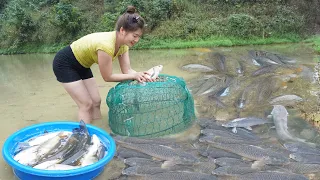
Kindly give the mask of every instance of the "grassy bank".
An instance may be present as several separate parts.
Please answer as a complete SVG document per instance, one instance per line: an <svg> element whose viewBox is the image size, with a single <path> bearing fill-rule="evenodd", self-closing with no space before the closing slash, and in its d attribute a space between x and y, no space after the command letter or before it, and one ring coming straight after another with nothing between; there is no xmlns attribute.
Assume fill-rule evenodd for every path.
<svg viewBox="0 0 320 180"><path fill-rule="evenodd" d="M267 44L290 43L294 43L299 42L302 40L295 36L290 36L292 37L282 38L261 38L241 39L237 38L219 37L211 37L207 39L184 40L178 40L180 39L175 40L169 39L171 40L161 40L153 39L149 41L147 41L143 39L139 42L135 48L136 49L171 49L184 48L207 47L223 47L221 46L229 47L233 46L250 45L262 45Z"/></svg>
<svg viewBox="0 0 320 180"><path fill-rule="evenodd" d="M268 38L242 39L223 37L211 37L207 39L183 40L178 40L180 39L174 40L173 39L167 40L161 40L155 39L149 40L141 39L139 43L131 49L177 49L185 48L208 47L229 47L233 46L254 45L281 44L284 43L297 43L303 41L297 37L277 38ZM40 53L55 53L62 48L68 44L56 44L54 45L43 45L39 46L35 45L24 46L16 49L15 48L7 49L0 49L0 54L17 54ZM315 50L320 53L320 35L319 37L311 38L305 42L313 42L315 45Z"/></svg>
<svg viewBox="0 0 320 180"><path fill-rule="evenodd" d="M156 39L149 36L145 36L147 37L141 39L139 43L131 49L175 49L184 48L207 47L226 47L248 45L261 45L272 44L291 43L295 43L303 41L295 36L289 36L285 38L257 38L245 39L222 37L212 37L205 39L199 39L187 40L175 39L177 40L171 39L167 40L161 39ZM54 44L52 45L33 45L23 46L19 48L0 49L0 54L14 54L37 53L54 53L68 44ZM310 39L308 41L313 41L318 44L315 46L320 52L320 35L319 37Z"/></svg>
<svg viewBox="0 0 320 180"><path fill-rule="evenodd" d="M316 36L318 37L315 37L313 41L314 43L314 48L317 52L318 53L320 54L320 36Z"/></svg>

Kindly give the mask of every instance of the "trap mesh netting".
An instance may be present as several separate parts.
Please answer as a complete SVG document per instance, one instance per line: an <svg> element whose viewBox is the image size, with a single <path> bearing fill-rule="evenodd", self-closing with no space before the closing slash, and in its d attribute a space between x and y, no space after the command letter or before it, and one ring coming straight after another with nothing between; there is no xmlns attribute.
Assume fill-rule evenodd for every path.
<svg viewBox="0 0 320 180"><path fill-rule="evenodd" d="M184 80L174 76L160 75L156 82L144 83L146 84L140 84L135 81L126 81L119 83L109 91L106 100L106 102L109 108L109 125L114 134L126 136L143 136L156 137L179 132L189 127L195 119L194 102Z"/></svg>

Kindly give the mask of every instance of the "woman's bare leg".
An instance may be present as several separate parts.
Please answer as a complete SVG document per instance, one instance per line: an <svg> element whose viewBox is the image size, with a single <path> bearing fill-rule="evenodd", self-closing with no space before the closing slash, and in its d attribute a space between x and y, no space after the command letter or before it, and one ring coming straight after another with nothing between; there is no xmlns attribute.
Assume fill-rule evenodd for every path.
<svg viewBox="0 0 320 180"><path fill-rule="evenodd" d="M98 86L94 78L84 79L83 81L89 93L93 103L92 110L92 116L93 120L97 119L101 119L101 112L100 107L101 103L101 99L99 91Z"/></svg>
<svg viewBox="0 0 320 180"><path fill-rule="evenodd" d="M89 93L83 81L82 80L78 80L80 81L77 81L69 83L62 83L63 86L72 98L76 103L77 104L79 109L78 113L78 117L79 121L83 119L85 123L90 123L92 119L92 112L93 102Z"/></svg>

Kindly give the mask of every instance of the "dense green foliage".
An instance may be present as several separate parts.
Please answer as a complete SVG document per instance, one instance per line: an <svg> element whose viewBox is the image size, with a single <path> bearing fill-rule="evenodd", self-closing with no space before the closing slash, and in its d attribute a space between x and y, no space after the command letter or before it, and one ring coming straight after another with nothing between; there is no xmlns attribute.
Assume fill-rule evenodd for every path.
<svg viewBox="0 0 320 180"><path fill-rule="evenodd" d="M319 8L320 0L151 0L68 0L5 0L0 2L0 53L47 52L54 52L61 47L86 34L98 31L113 31L117 17L123 13L128 5L135 5L147 22L146 32L140 42L135 48L178 48L200 46L240 45L247 44L261 44L281 42L296 42L315 34L315 30L320 24L320 12Z"/></svg>
<svg viewBox="0 0 320 180"><path fill-rule="evenodd" d="M316 37L314 41L315 49L319 54L320 52L320 36L319 36L317 37Z"/></svg>

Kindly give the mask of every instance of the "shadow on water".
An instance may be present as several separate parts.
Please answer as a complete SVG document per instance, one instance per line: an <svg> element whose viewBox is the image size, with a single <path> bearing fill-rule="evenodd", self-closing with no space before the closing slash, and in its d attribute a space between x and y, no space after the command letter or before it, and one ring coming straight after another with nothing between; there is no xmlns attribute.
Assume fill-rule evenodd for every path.
<svg viewBox="0 0 320 180"><path fill-rule="evenodd" d="M320 140L319 134L316 129L307 122L301 112L306 113L313 112L317 106L317 99L313 93L320 89L312 85L312 72L317 58L310 46L303 44L286 44L288 45L221 48L204 48L169 50L156 50L134 51L130 52L132 67L139 72L160 64L164 66L162 73L184 78L193 94L198 117L207 117L219 120L229 120L239 117L253 116L266 117L270 114L272 107L268 102L275 97L286 94L297 94L305 100L301 103L291 105L287 108L289 113L288 122L289 131L296 136L318 144ZM0 143L1 147L8 136L21 128L37 123L61 120L77 120L76 112L77 108L75 104L59 83L55 79L51 65L54 54L35 54L28 55L0 56L0 86L1 90L0 99L0 111L3 119L0 134ZM268 69L255 77L251 74L260 68L252 63L252 58L248 55L250 50L277 53L295 60L294 66ZM120 159L115 158L107 165L105 171L96 179L111 179L119 176L125 166ZM103 103L108 92L116 83L105 83L101 77L98 67L94 65L92 70L98 84L102 101ZM185 64L201 64L213 67L214 71L205 73L195 72L191 73L182 69ZM102 103L102 119L92 123L110 133L108 125L108 107ZM276 136L274 128L270 125L256 126L253 131L267 137ZM0 179L14 179L11 169L1 158L0 163ZM203 90L197 94L195 89L207 81L208 77L212 78L213 89L209 91ZM199 126L195 126L175 138L188 139L187 135L199 134ZM219 58L220 56L210 56L213 52L225 56L225 61L214 61L208 58ZM116 61L114 65L114 72L120 72L119 66ZM225 63L224 69L218 64ZM238 70L243 68L243 72Z"/></svg>

